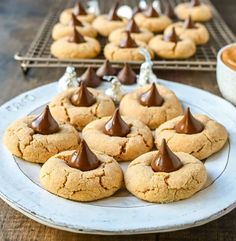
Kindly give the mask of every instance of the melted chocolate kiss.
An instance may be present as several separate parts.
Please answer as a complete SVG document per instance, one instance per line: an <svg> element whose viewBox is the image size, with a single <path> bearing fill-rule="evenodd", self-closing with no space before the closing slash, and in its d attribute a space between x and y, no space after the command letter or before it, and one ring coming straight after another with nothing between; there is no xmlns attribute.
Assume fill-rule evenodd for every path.
<svg viewBox="0 0 236 241"><path fill-rule="evenodd" d="M130 32L131 33L140 33L140 30L136 23L134 19L131 19L128 24L126 28L126 30Z"/></svg>
<svg viewBox="0 0 236 241"><path fill-rule="evenodd" d="M78 169L82 171L89 171L95 169L100 166L100 162L97 157L90 149L84 140L82 140L80 145L80 149L72 154L71 157L67 162L67 163L70 167Z"/></svg>
<svg viewBox="0 0 236 241"><path fill-rule="evenodd" d="M85 83L87 85L85 86L92 87L97 87L101 84L101 80L99 76L97 76L93 68L92 67L88 67L88 68L80 78L81 82Z"/></svg>
<svg viewBox="0 0 236 241"><path fill-rule="evenodd" d="M110 60L106 60L103 64L97 71L97 73L96 71L97 76L101 77L101 78L107 75L108 75L112 76L116 74L116 70L112 67L109 61Z"/></svg>
<svg viewBox="0 0 236 241"><path fill-rule="evenodd" d="M72 95L71 99L71 103L75 106L84 107L88 107L96 103L96 99L91 92L87 89L86 85L82 82L81 83L79 89Z"/></svg>
<svg viewBox="0 0 236 241"><path fill-rule="evenodd" d="M87 15L87 13L83 6L79 1L74 8L73 11L76 16L83 15Z"/></svg>
<svg viewBox="0 0 236 241"><path fill-rule="evenodd" d="M117 76L120 82L124 85L131 85L135 83L136 83L136 73L132 70L131 66L127 63L126 62L123 68L122 68L118 74L118 76Z"/></svg>
<svg viewBox="0 0 236 241"><path fill-rule="evenodd" d="M186 29L191 29L195 28L195 25L193 21L192 20L191 16L189 15L187 19L185 21L183 27Z"/></svg>
<svg viewBox="0 0 236 241"><path fill-rule="evenodd" d="M104 133L110 136L115 136L124 137L130 132L130 128L128 124L121 118L119 111L119 109L117 108L114 113L110 120L104 125Z"/></svg>
<svg viewBox="0 0 236 241"><path fill-rule="evenodd" d="M47 105L42 113L38 116L31 122L31 126L33 130L37 133L44 135L47 135L55 133L59 131L59 129L60 129L58 124L51 114L50 110L49 109L48 105Z"/></svg>
<svg viewBox="0 0 236 241"><path fill-rule="evenodd" d="M149 106L147 107L156 106L161 106L163 104L164 100L162 96L159 93L155 84L156 83L152 83L151 87L145 92L140 96L140 103L144 106Z"/></svg>
<svg viewBox="0 0 236 241"><path fill-rule="evenodd" d="M79 21L75 15L75 14L72 13L72 18L69 24L71 26L76 26L83 27L83 24Z"/></svg>
<svg viewBox="0 0 236 241"><path fill-rule="evenodd" d="M184 117L176 124L175 129L177 133L190 134L194 134L199 133L204 129L204 125L192 115L189 108L188 107L184 114Z"/></svg>
<svg viewBox="0 0 236 241"><path fill-rule="evenodd" d="M154 9L152 5L150 5L146 11L144 13L146 17L159 17L159 15L155 9Z"/></svg>
<svg viewBox="0 0 236 241"><path fill-rule="evenodd" d="M175 28L173 27L169 34L164 35L164 40L168 42L172 42L177 43L179 40L180 42L180 40L177 34L176 33Z"/></svg>
<svg viewBox="0 0 236 241"><path fill-rule="evenodd" d="M111 9L108 14L108 20L111 21L122 21L122 19L117 15L117 11L119 6L119 2L116 2Z"/></svg>
<svg viewBox="0 0 236 241"><path fill-rule="evenodd" d="M119 47L122 48L137 48L138 46L135 41L136 40L133 40L131 36L129 31L126 31L127 34L125 39L123 40L121 40Z"/></svg>
<svg viewBox="0 0 236 241"><path fill-rule="evenodd" d="M172 7L170 3L168 2L170 1L167 1L165 9L165 13L164 14L169 17L169 18L174 19L176 16Z"/></svg>
<svg viewBox="0 0 236 241"><path fill-rule="evenodd" d="M191 0L190 6L193 7L200 6L201 4L199 0Z"/></svg>
<svg viewBox="0 0 236 241"><path fill-rule="evenodd" d="M167 144L165 139L163 139L163 140L158 153L152 161L151 164L151 166L154 172L167 172L167 173L171 172L176 171L182 167L183 165L179 158L171 151Z"/></svg>
<svg viewBox="0 0 236 241"><path fill-rule="evenodd" d="M69 39L68 41L70 42L77 43L77 44L84 43L86 42L83 36L77 31L75 25L74 27L73 34Z"/></svg>

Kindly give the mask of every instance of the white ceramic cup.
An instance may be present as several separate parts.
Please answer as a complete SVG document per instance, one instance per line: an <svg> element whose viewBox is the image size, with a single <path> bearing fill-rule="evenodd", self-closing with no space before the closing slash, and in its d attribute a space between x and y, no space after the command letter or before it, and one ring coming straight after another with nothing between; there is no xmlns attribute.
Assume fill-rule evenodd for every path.
<svg viewBox="0 0 236 241"><path fill-rule="evenodd" d="M217 76L217 80L219 88L224 98L228 100L234 104L235 106L236 104L236 71L229 67L223 62L222 58L222 54L224 50L232 46L236 46L236 43L232 43L234 44L230 44L220 49L217 56L217 68L216 72Z"/></svg>

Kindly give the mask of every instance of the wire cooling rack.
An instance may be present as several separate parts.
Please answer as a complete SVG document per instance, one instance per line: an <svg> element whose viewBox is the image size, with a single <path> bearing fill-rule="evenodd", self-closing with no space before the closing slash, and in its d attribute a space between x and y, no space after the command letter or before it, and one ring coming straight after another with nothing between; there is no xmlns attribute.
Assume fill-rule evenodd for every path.
<svg viewBox="0 0 236 241"><path fill-rule="evenodd" d="M50 47L53 41L51 37L52 28L58 21L60 13L66 8L74 6L75 0L60 0L53 6L48 14L45 18L38 32L26 53L15 53L15 59L19 61L24 72L33 67L49 67L47 68L60 67L64 68L69 65L73 65L75 67L86 67L90 66L97 67L103 63L104 57L102 53L95 59L71 60L60 60L52 56L50 52ZM212 6L213 14L213 19L205 24L210 34L210 40L206 45L197 47L197 52L193 57L186 60L164 60L156 57L153 61L154 65L153 66L154 69L166 69L187 70L214 71L216 68L216 58L218 50L222 47L230 43L235 42L236 38L224 21L218 12L209 0L202 1ZM173 7L183 0L169 0ZM121 67L122 63L120 62L113 62L114 67ZM139 66L141 62L131 62L134 68ZM104 48L104 38L101 42ZM130 1L125 1L127 5ZM166 0L158 0L161 2Z"/></svg>

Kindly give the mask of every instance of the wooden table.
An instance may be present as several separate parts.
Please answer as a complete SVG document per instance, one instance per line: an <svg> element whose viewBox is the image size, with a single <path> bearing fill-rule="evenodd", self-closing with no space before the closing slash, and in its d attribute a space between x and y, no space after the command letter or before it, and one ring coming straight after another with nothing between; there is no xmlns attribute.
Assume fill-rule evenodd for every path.
<svg viewBox="0 0 236 241"><path fill-rule="evenodd" d="M39 0L35 1L29 0L1 0L0 3L0 91L0 104L25 91L56 80L62 75L63 70L59 69L47 70L49 69L32 69L27 76L22 75L20 67L13 59L14 53L26 46L27 47L37 31L37 29L48 10L48 6L54 1L46 0ZM225 241L236 240L236 210L217 220L203 226L182 231L158 234L141 235L133 236L114 236L116 237L77 234L62 231L47 227L36 222L26 217L13 209L0 200L0 241L47 241L104 240L110 240L114 241L123 240L157 240L161 241L168 240L194 240ZM162 78L198 87L219 95L220 93L216 81L215 73L209 72L159 71L158 76ZM235 34L236 32L236 4L235 0L212 0Z"/></svg>

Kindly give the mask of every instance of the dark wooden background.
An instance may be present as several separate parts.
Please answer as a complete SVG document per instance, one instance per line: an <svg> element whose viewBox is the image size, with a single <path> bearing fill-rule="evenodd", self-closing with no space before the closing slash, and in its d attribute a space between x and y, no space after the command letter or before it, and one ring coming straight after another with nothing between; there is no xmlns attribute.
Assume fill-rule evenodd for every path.
<svg viewBox="0 0 236 241"><path fill-rule="evenodd" d="M25 91L56 80L62 75L63 70L59 69L32 69L27 76L23 76L18 63L13 58L14 53L29 45L36 33L50 5L54 4L54 0L0 0L0 104ZM185 241L189 240L198 241L208 240L211 241L236 241L236 210L217 220L203 226L176 232L130 236L115 236L111 237L107 236L88 235L76 234L62 231L47 227L36 222L28 218L16 211L0 200L0 241L64 241L87 240L91 241L98 240L112 241L125 240L129 241L134 240L139 241L143 240L152 241L170 241L174 240ZM183 83L201 88L218 95L220 95L216 80L216 76L214 72L163 71L158 71L158 76L165 79ZM215 5L231 29L236 33L236 0L212 0ZM102 1L107 4L108 0Z"/></svg>

